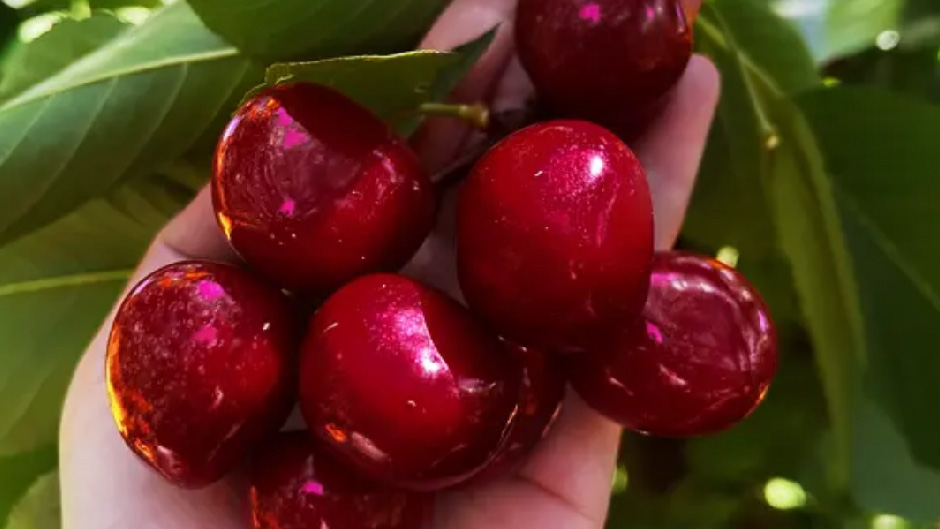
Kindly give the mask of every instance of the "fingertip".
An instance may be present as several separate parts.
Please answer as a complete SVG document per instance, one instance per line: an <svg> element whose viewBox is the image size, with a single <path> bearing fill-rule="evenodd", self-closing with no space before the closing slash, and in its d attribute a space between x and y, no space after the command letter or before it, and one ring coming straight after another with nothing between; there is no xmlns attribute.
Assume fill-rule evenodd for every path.
<svg viewBox="0 0 940 529"><path fill-rule="evenodd" d="M701 88L708 90L708 92L705 96L717 103L720 91L721 83L721 74L717 67L711 59L702 54L694 54L691 58L685 75L691 76L691 80L695 82Z"/></svg>
<svg viewBox="0 0 940 529"><path fill-rule="evenodd" d="M188 205L163 228L154 246L164 245L168 251L183 259L204 259L228 262L238 262L238 258L226 239L215 217L209 188L205 187L197 195L192 202Z"/></svg>
<svg viewBox="0 0 940 529"><path fill-rule="evenodd" d="M510 60L499 82L495 88L491 105L491 110L496 113L518 110L525 107L533 97L535 89L518 56L514 55Z"/></svg>
<svg viewBox="0 0 940 529"><path fill-rule="evenodd" d="M664 249L672 246L681 227L705 149L720 95L720 74L714 64L707 58L701 55L693 55L682 78L677 85L666 108L643 136L633 144L647 171L654 202L657 248Z"/></svg>

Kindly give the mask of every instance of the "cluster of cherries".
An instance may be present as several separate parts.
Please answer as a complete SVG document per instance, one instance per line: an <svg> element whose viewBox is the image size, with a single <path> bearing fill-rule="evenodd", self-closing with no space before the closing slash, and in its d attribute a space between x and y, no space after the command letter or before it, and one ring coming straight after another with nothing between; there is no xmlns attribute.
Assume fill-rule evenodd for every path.
<svg viewBox="0 0 940 529"><path fill-rule="evenodd" d="M132 450L165 478L181 487L196 488L216 482L243 462L250 461L250 500L256 529L401 529L421 527L432 491L501 477L516 468L551 429L568 383L591 407L631 430L659 436L698 436L730 428L760 403L777 369L774 329L761 297L735 270L709 258L681 252L655 252L651 194L642 165L621 138L649 122L679 78L691 54L691 30L678 0L519 0L517 27L518 50L543 102L564 120L540 122L510 134L480 158L458 192L456 247L459 281L465 305L428 285L396 273L413 257L435 224L439 191L406 143L374 115L338 92L316 84L294 83L272 86L243 105L228 125L218 145L211 188L218 224L247 267L200 261L179 262L153 272L130 291L115 317L107 353L107 387L116 425ZM308 431L279 432L297 402Z"/></svg>

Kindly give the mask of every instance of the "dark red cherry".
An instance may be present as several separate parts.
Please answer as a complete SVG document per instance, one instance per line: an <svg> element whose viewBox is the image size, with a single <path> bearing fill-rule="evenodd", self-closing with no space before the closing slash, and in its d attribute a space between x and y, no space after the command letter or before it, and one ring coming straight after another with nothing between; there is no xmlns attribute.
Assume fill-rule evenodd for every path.
<svg viewBox="0 0 940 529"><path fill-rule="evenodd" d="M252 462L250 473L250 505L255 529L420 529L430 509L429 497L381 487L363 478L314 445L306 432L283 432L260 448Z"/></svg>
<svg viewBox="0 0 940 529"><path fill-rule="evenodd" d="M218 145L211 188L217 220L234 248L252 267L288 289L314 295L327 294L355 277L375 271L396 271L410 259L430 231L434 220L435 198L430 181L412 151L385 123L346 97L321 85L297 83L269 88L245 104L231 120Z"/></svg>
<svg viewBox="0 0 940 529"><path fill-rule="evenodd" d="M612 345L594 354L572 359L570 367L572 385L592 407L630 429L658 436L685 437L712 434L729 428L748 416L761 402L775 374L777 366L776 334L768 309L760 296L741 274L718 261L687 253L672 252L656 255L649 297L643 321L625 326L622 334Z"/></svg>
<svg viewBox="0 0 940 529"><path fill-rule="evenodd" d="M398 275L377 274L361 278L342 288L325 303L312 320L301 354L301 409L311 431L340 454L341 458L371 477L414 490L430 490L460 483L484 467L500 448L518 399L519 375L516 364L497 339L488 334L464 308L438 291Z"/></svg>
<svg viewBox="0 0 940 529"><path fill-rule="evenodd" d="M300 328L285 296L279 291L234 266L205 262L184 262L166 266L149 275L133 288L123 301L114 320L107 351L106 376L111 409L121 435L133 451L171 482L186 487L200 487L216 481L242 460L254 444L277 430L287 418L294 395L293 373Z"/></svg>
<svg viewBox="0 0 940 529"><path fill-rule="evenodd" d="M522 376L517 412L514 418L507 438L498 455L476 479L482 481L504 476L520 465L536 446L550 431L560 411L567 381L561 367L554 356L539 350L527 348L504 342L504 346L515 357L521 368Z"/></svg>
<svg viewBox="0 0 940 529"><path fill-rule="evenodd" d="M631 150L611 132L585 121L557 121L532 125L508 137L486 154L472 171L459 197L457 236L458 270L461 289L470 307L508 338L521 344L551 350L580 351L597 341L610 329L639 316L646 298L653 247L653 217L650 193L643 168Z"/></svg>
<svg viewBox="0 0 940 529"><path fill-rule="evenodd" d="M646 126L683 73L692 53L692 30L680 0L519 0L516 22L516 40L520 58L535 85L538 96L549 108L563 117L592 120L631 136Z"/></svg>

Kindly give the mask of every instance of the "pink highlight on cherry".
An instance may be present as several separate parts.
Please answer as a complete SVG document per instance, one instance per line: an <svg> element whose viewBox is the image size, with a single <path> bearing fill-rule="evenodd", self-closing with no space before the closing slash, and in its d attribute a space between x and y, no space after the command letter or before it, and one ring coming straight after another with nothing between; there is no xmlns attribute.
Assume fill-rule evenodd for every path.
<svg viewBox="0 0 940 529"><path fill-rule="evenodd" d="M224 288L215 281L207 280L199 281L198 288L199 294L207 301L213 301L225 295Z"/></svg>
<svg viewBox="0 0 940 529"><path fill-rule="evenodd" d="M324 493L324 488L323 484L316 481L311 480L304 484L301 489L302 492L312 494L318 496L322 496Z"/></svg>
<svg viewBox="0 0 940 529"><path fill-rule="evenodd" d="M601 21L601 6L596 3L588 3L583 6L580 11L580 17L585 20L589 21L596 24Z"/></svg>
<svg viewBox="0 0 940 529"><path fill-rule="evenodd" d="M194 340L211 344L218 339L218 330L212 325L208 324L203 326L194 334L193 338Z"/></svg>
<svg viewBox="0 0 940 529"><path fill-rule="evenodd" d="M291 197L286 197L278 210L278 213L290 217L294 216L296 207L296 203Z"/></svg>

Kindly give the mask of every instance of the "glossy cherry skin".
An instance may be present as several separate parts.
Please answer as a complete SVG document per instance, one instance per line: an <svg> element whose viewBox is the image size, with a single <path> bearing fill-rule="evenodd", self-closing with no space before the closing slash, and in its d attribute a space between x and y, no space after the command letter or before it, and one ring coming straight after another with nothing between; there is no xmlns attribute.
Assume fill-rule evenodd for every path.
<svg viewBox="0 0 940 529"><path fill-rule="evenodd" d="M513 419L508 436L497 456L480 475L474 477L474 481L486 481L508 475L520 465L538 444L543 439L548 435L560 412L567 382L562 366L555 356L539 350L519 346L504 341L504 345L520 365L522 375L517 412Z"/></svg>
<svg viewBox="0 0 940 529"><path fill-rule="evenodd" d="M516 40L520 58L535 86L540 100L561 117L583 119L600 123L630 137L643 129L656 114L664 100L683 73L692 54L692 31L680 0L519 0L516 22Z"/></svg>
<svg viewBox="0 0 940 529"><path fill-rule="evenodd" d="M250 505L255 529L420 529L430 509L430 497L382 487L361 477L314 444L306 432L284 432L265 444L253 459L250 470Z"/></svg>
<svg viewBox="0 0 940 529"><path fill-rule="evenodd" d="M313 318L303 346L301 360L301 409L311 432L334 449L342 459L369 476L411 490L432 490L459 483L479 471L493 458L503 442L516 407L520 376L513 358L461 306L438 291L400 275L378 274L357 279L330 297Z"/></svg>
<svg viewBox="0 0 940 529"><path fill-rule="evenodd" d="M469 306L504 336L520 344L555 351L581 351L595 343L611 329L639 316L646 298L653 247L653 218L651 197L644 170L634 153L612 133L592 123L577 121L556 121L537 124L516 132L491 149L476 165L461 191L458 204L457 245L459 282Z"/></svg>
<svg viewBox="0 0 940 529"><path fill-rule="evenodd" d="M243 105L228 125L217 147L211 188L217 220L235 250L254 268L287 289L315 296L326 295L357 276L376 271L396 271L408 261L429 233L434 221L436 201L430 181L413 152L386 124L347 97L321 85L297 83L270 87Z"/></svg>
<svg viewBox="0 0 940 529"><path fill-rule="evenodd" d="M106 358L106 378L111 409L121 435L133 451L168 480L183 487L201 487L220 479L247 454L254 444L276 431L285 422L295 393L294 370L300 327L284 294L240 269L229 265L206 262L184 262L166 266L150 274L132 289L120 306L111 329Z"/></svg>
<svg viewBox="0 0 940 529"><path fill-rule="evenodd" d="M739 272L715 260L684 252L669 252L656 255L649 297L643 321L626 325L620 337L605 349L570 361L571 384L589 405L631 430L663 437L692 437L712 434L728 429L748 416L762 401L775 375L777 367L776 333L767 307L758 293Z"/></svg>

